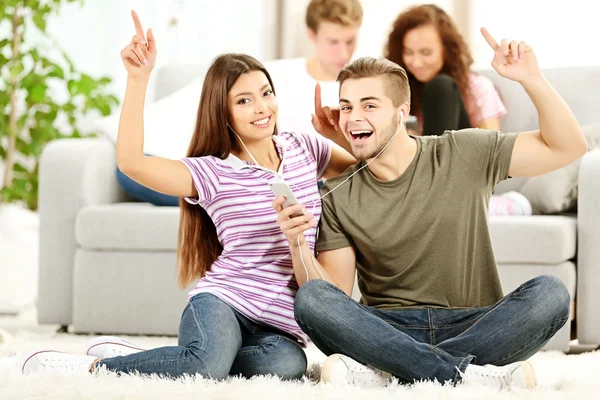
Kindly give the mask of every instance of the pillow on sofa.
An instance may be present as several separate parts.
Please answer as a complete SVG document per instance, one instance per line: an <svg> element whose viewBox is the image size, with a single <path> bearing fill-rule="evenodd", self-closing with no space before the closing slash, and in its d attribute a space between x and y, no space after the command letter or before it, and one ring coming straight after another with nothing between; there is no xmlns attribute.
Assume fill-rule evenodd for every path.
<svg viewBox="0 0 600 400"><path fill-rule="evenodd" d="M203 81L195 80L186 86L167 96L155 102L146 104L144 112L144 153L174 159L179 159L185 157L195 127L197 112ZM97 120L93 126L104 136L115 143L117 138L120 112Z"/></svg>
<svg viewBox="0 0 600 400"><path fill-rule="evenodd" d="M529 178L519 190L531 203L534 214L553 214L572 210L576 205L577 201L578 175L581 159L576 161L562 168L546 174L535 177ZM585 136L588 143L588 150L600 148L600 124L593 124L582 127Z"/></svg>

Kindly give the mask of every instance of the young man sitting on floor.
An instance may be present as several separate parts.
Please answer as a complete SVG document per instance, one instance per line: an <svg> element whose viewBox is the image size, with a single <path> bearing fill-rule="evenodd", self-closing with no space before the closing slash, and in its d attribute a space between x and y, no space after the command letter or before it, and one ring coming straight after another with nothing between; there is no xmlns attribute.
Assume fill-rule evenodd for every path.
<svg viewBox="0 0 600 400"><path fill-rule="evenodd" d="M283 197L273 202L281 228L288 239L299 289L295 303L295 318L301 328L328 357L322 370L322 381L336 383L385 384L392 375L407 383L428 380L487 384L501 389L514 387L529 388L536 386L535 372L527 361L568 321L570 297L565 285L556 277L545 275L530 280L504 297L490 240L487 214L490 196L497 183L509 177L541 175L577 160L588 149L581 128L568 106L541 73L534 52L526 43L504 40L499 45L485 29L481 31L494 51L493 66L501 76L519 82L532 100L539 114L540 130L517 133L476 130L450 131L439 137L410 137L403 123L410 110L407 72L389 60L359 59L340 72L339 131L328 125L324 117L322 134L330 135L361 161L338 177L327 181L322 190L323 205L316 260L307 247L302 233L311 228L311 215L290 217L304 207L310 212L310 204L282 208ZM356 270L362 297L361 304L350 298Z"/></svg>

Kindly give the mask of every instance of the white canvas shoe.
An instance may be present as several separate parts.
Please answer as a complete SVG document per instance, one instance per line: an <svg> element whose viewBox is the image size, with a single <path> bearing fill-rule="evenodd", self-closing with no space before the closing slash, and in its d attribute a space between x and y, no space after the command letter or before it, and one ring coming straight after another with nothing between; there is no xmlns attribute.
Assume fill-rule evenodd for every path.
<svg viewBox="0 0 600 400"><path fill-rule="evenodd" d="M62 372L71 373L90 372L91 366L97 357L59 352L51 350L38 351L27 353L20 356L18 364L23 374L29 374L43 372Z"/></svg>
<svg viewBox="0 0 600 400"><path fill-rule="evenodd" d="M509 390L513 388L517 388L530 390L536 387L537 383L534 369L529 362L518 362L503 366L497 366L489 365L481 366L470 364L466 369L464 373L461 373L463 384L471 384L482 385L495 388L501 390Z"/></svg>
<svg viewBox="0 0 600 400"><path fill-rule="evenodd" d="M369 366L364 365L347 356L340 354L333 354L327 358L323 366L321 374L321 381L336 386L341 386L350 384L367 388L378 387L383 387L389 384L392 379L392 375Z"/></svg>
<svg viewBox="0 0 600 400"><path fill-rule="evenodd" d="M99 358L110 358L120 356L124 356L140 352L146 350L118 337L108 336L102 336L91 340L88 344L87 354Z"/></svg>

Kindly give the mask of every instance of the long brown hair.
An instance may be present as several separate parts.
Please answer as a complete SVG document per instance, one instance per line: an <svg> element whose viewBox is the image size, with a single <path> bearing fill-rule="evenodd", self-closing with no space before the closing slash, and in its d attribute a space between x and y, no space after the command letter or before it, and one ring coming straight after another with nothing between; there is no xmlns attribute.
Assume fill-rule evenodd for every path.
<svg viewBox="0 0 600 400"><path fill-rule="evenodd" d="M187 157L193 157L212 156L224 159L233 151L238 150L238 143L233 132L228 126L228 109L227 96L230 89L241 75L253 71L262 71L266 76L275 94L275 90L271 78L264 66L256 59L248 55L231 53L221 55L214 60L205 77L199 104L195 129L187 153ZM218 239L216 228L213 222L204 209L197 205L192 205L181 199L180 204L180 220L178 240L178 262L177 266L178 276L177 280L180 287L184 288L191 282L202 277L221 253L223 249Z"/></svg>
<svg viewBox="0 0 600 400"><path fill-rule="evenodd" d="M407 72L412 97L411 102L411 113L415 115L420 119L422 117L421 102L421 97L424 84L418 81L406 67L403 60L404 46L404 38L407 32L415 28L425 25L433 25L440 36L443 47L443 66L440 72L448 75L456 82L466 108L470 112L474 106L469 83L470 70L473 60L469 48L454 22L444 10L434 4L427 4L413 7L400 14L395 21L384 51L385 57L405 68Z"/></svg>

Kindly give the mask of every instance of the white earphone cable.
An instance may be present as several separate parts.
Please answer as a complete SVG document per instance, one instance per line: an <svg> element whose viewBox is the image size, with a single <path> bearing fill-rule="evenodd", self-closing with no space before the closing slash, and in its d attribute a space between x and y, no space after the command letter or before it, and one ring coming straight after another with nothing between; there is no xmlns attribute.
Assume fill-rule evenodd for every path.
<svg viewBox="0 0 600 400"><path fill-rule="evenodd" d="M313 216L316 206L316 202L321 200L348 181L355 175L367 166L383 153L400 131L399 128L382 149L369 161L364 165L327 193L319 197L319 199L313 201L312 212ZM300 235L297 235L297 242L301 260L306 274L306 281L310 280L308 269L304 260L302 248L300 244ZM239 139L243 146L257 166L261 167L259 164L247 148L239 135L228 125L229 127ZM311 253L311 264L321 279L324 280L323 276L320 269L314 261L315 256ZM400 116L400 126L402 126L403 120L403 114L401 111ZM300 189L297 186L290 182L296 189ZM315 239L316 241L316 234Z"/></svg>

